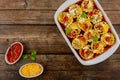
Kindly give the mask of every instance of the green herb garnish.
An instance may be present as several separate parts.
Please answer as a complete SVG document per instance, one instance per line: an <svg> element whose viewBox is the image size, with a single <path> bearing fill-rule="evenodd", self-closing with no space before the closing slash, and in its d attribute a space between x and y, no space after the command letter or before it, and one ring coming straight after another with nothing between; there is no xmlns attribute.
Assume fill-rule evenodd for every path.
<svg viewBox="0 0 120 80"><path fill-rule="evenodd" d="M93 39L93 41L97 42L99 40L98 36L94 36Z"/></svg>
<svg viewBox="0 0 120 80"><path fill-rule="evenodd" d="M36 55L37 53L36 49L35 51L34 49L31 53L31 55Z"/></svg>
<svg viewBox="0 0 120 80"><path fill-rule="evenodd" d="M28 55L24 55L21 57L25 60L29 59L28 58Z"/></svg>
<svg viewBox="0 0 120 80"><path fill-rule="evenodd" d="M68 34L72 31L71 30L70 28L66 28L65 31L66 34Z"/></svg>
<svg viewBox="0 0 120 80"><path fill-rule="evenodd" d="M36 61L36 57L35 56L31 56L30 58L32 61Z"/></svg>
<svg viewBox="0 0 120 80"><path fill-rule="evenodd" d="M24 55L21 57L25 60L27 60L29 57L32 61L36 61L36 56L37 52L38 51L34 50L32 51L30 56L26 55Z"/></svg>
<svg viewBox="0 0 120 80"><path fill-rule="evenodd" d="M87 14L83 13L82 12L81 17L86 18L87 18Z"/></svg>

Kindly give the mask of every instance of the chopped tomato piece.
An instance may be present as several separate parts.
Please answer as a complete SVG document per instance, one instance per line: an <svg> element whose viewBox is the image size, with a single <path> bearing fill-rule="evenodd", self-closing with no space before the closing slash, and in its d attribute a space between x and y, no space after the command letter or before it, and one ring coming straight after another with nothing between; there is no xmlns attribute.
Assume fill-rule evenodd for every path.
<svg viewBox="0 0 120 80"><path fill-rule="evenodd" d="M84 42L86 41L86 40L84 36L80 36L77 38Z"/></svg>
<svg viewBox="0 0 120 80"><path fill-rule="evenodd" d="M89 27L87 24L84 24L84 30L87 30Z"/></svg>
<svg viewBox="0 0 120 80"><path fill-rule="evenodd" d="M91 33L89 32L88 31L87 36L90 40L91 36Z"/></svg>
<svg viewBox="0 0 120 80"><path fill-rule="evenodd" d="M111 38L107 36L105 39L107 42L110 42Z"/></svg>
<svg viewBox="0 0 120 80"><path fill-rule="evenodd" d="M65 16L62 21L63 23L64 21L64 23L68 21L70 19L66 16Z"/></svg>
<svg viewBox="0 0 120 80"><path fill-rule="evenodd" d="M86 1L84 5L85 10L86 9L89 2L90 1Z"/></svg>
<svg viewBox="0 0 120 80"><path fill-rule="evenodd" d="M96 29L101 30L103 30L103 26L99 25L100 26L96 26Z"/></svg>
<svg viewBox="0 0 120 80"><path fill-rule="evenodd" d="M99 46L99 44L97 43L94 44L94 49L97 49Z"/></svg>
<svg viewBox="0 0 120 80"><path fill-rule="evenodd" d="M75 38L76 36L76 32L74 31L70 33L67 35L69 38Z"/></svg>

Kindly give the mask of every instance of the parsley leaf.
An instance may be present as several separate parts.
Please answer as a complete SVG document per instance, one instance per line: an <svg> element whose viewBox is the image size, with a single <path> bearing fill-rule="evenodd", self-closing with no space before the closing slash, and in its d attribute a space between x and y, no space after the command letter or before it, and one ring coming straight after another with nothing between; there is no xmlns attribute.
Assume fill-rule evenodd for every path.
<svg viewBox="0 0 120 80"><path fill-rule="evenodd" d="M93 39L93 41L97 42L99 40L98 36L94 36Z"/></svg>
<svg viewBox="0 0 120 80"><path fill-rule="evenodd" d="M37 53L36 49L35 51L34 49L31 53L31 55L36 55Z"/></svg>
<svg viewBox="0 0 120 80"><path fill-rule="evenodd" d="M87 18L87 14L83 13L82 12L81 17L86 18Z"/></svg>
<svg viewBox="0 0 120 80"><path fill-rule="evenodd" d="M29 59L28 58L28 55L24 55L21 57L25 60Z"/></svg>
<svg viewBox="0 0 120 80"><path fill-rule="evenodd" d="M31 56L30 58L32 61L36 61L36 57L35 56Z"/></svg>
<svg viewBox="0 0 120 80"><path fill-rule="evenodd" d="M71 30L70 28L66 28L65 31L66 34L68 34L72 31Z"/></svg>

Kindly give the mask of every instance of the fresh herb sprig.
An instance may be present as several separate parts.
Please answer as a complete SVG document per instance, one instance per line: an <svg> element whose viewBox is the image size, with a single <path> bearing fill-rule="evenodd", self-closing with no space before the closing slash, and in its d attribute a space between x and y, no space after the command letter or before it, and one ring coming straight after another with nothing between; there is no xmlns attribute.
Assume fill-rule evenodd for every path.
<svg viewBox="0 0 120 80"><path fill-rule="evenodd" d="M31 61L36 61L36 58L37 52L38 51L34 50L32 51L30 56L26 55L24 55L22 56L23 60L26 60L30 58Z"/></svg>

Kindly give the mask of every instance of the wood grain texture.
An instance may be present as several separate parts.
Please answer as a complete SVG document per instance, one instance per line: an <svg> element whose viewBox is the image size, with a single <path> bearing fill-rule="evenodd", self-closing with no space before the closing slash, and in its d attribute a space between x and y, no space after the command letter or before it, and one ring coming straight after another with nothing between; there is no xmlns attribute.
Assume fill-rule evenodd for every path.
<svg viewBox="0 0 120 80"><path fill-rule="evenodd" d="M33 50L35 49L39 51L38 52L50 54L50 53L61 54L68 53L72 53L64 39L56 26L50 26L34 25L0 25L0 45L3 45L1 46L0 47L0 53L5 53L6 50L9 45L7 44L11 43L15 41L20 41L20 39L23 43L25 47L24 51L25 53L29 53ZM114 26L117 31L117 32L120 36L120 32L119 28L120 26L116 25L118 26ZM120 52L120 49L119 49L115 52L118 53ZM9 39L9 43L8 41Z"/></svg>
<svg viewBox="0 0 120 80"><path fill-rule="evenodd" d="M46 10L44 9L49 10L55 10L64 2L66 1L64 0L50 0L52 1L48 0L36 0L38 1L34 0L0 0L0 10L9 10L7 9L11 10L10 9L14 10L18 9L16 10L20 9L25 10L23 9L32 10ZM104 10L120 10L119 6L120 8L120 5L119 0L118 1L116 0L111 1L113 0L99 0L100 4L103 6Z"/></svg>
<svg viewBox="0 0 120 80"><path fill-rule="evenodd" d="M47 10L43 11L35 11L33 10L34 11L29 10L31 11L27 10L29 11L25 10L21 10L17 11L16 9L16 11L12 10L13 11L6 10L8 11L0 11L0 24L55 24L54 21L53 16L54 18L55 11L45 11ZM119 24L120 20L120 11L106 11L107 14L113 25L114 24Z"/></svg>
<svg viewBox="0 0 120 80"><path fill-rule="evenodd" d="M33 79L37 80L41 79L44 80L63 80L61 79L68 80L84 80L82 79L98 80L96 79L102 80L104 79L109 80L115 78L113 79L119 80L117 75L119 73L120 69L120 65L116 65L119 64L120 64L120 55L118 54L114 54L114 55L110 57L110 58L103 62L99 64L92 66L84 66L79 63L73 55L38 55L37 58L37 63L41 63L44 66L45 70L42 76L40 76L36 78ZM31 62L30 60L26 60L26 61L21 59L19 62L14 65L9 65L5 64L4 59L4 55L2 54L0 54L0 63L1 61L0 68L0 79L5 80L7 80L7 78L6 77L2 77L2 76L6 76L6 73L8 78L9 76L9 79L8 80L13 79L14 76L14 79L21 80L21 79L24 80L24 78L20 77L20 74L19 76L18 71L20 67L21 66L26 63Z"/></svg>
<svg viewBox="0 0 120 80"><path fill-rule="evenodd" d="M58 27L52 26L37 26L31 25L33 26L29 25L30 26L26 25L28 26L21 25L17 25L13 26L14 25L8 26L10 25L6 26L4 26L4 25L0 27L0 45L4 45L0 47L0 50L1 54L3 50L4 54L6 49L7 48L8 44L10 42L11 43L15 41L23 40L22 41L25 47L25 52L28 52L29 54L30 51L35 49L42 53L69 53L71 52L63 38L57 28ZM7 39L8 40L10 41L8 43Z"/></svg>
<svg viewBox="0 0 120 80"><path fill-rule="evenodd" d="M63 38L56 25L53 18L54 14L57 9L65 0L0 0L0 80L26 80L25 78L23 78L20 76L18 71L20 67L21 66L26 63L33 62L30 60L24 60L20 59L17 63L13 65L9 65L5 63L4 56L5 53L10 43L14 42L15 41L22 41L22 42L24 46L24 54L30 55L30 54L32 50L36 50L38 51L37 58L37 63L41 63L44 67L44 73L40 76L36 78L31 79L27 79L27 80L118 80L120 79L119 74L120 76L120 46L117 50L112 56L103 62L99 64L91 66L84 66L79 63ZM120 37L120 1L118 0L98 0L107 14L115 28L117 32L119 37Z"/></svg>
<svg viewBox="0 0 120 80"><path fill-rule="evenodd" d="M38 1L32 0L14 0L8 1L10 0L3 0L5 1L0 1L0 24L54 24L54 20L53 17L56 10L64 1L64 0L57 1L55 0L50 1L48 0L36 0ZM120 12L119 10L120 4L119 2L115 0L116 1L109 0L111 1L106 0L102 1L104 0L99 0L105 11L108 15L108 16L113 24L119 24L120 20ZM6 5L4 4L9 3ZM46 17L47 15L47 19Z"/></svg>

